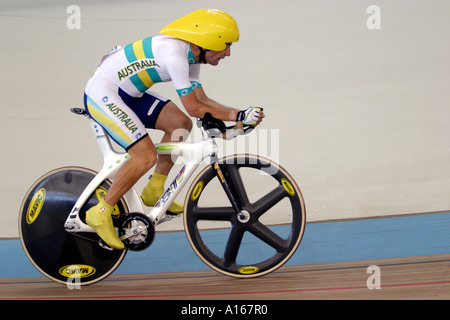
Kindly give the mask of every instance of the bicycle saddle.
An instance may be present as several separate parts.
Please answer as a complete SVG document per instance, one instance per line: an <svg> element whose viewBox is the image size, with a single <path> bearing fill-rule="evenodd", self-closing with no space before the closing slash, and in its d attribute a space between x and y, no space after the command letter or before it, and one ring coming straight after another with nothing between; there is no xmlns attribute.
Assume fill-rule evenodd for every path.
<svg viewBox="0 0 450 320"><path fill-rule="evenodd" d="M70 108L70 111L75 114L80 115L88 116L89 118L89 116L86 110L79 108Z"/></svg>

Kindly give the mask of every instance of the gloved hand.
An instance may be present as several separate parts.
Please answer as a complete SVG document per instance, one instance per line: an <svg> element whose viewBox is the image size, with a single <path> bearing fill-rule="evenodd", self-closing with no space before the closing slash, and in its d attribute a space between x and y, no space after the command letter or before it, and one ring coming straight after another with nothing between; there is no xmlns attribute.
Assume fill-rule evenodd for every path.
<svg viewBox="0 0 450 320"><path fill-rule="evenodd" d="M245 125L249 125L252 126L256 125L261 113L263 109L258 107L251 107L244 110L238 112L236 120L236 122L241 122Z"/></svg>

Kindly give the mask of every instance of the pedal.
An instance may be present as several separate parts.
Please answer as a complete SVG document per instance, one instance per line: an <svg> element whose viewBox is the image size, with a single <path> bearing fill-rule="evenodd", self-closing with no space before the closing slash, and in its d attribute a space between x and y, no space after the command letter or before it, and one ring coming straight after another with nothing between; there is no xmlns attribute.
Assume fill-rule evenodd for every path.
<svg viewBox="0 0 450 320"><path fill-rule="evenodd" d="M164 222L171 221L172 219L181 217L181 214L174 214L169 212L165 212L167 213L158 221L157 225L158 225Z"/></svg>
<svg viewBox="0 0 450 320"><path fill-rule="evenodd" d="M170 211L166 211L166 215L171 216L174 218L178 217L182 217L180 216L184 213L174 213Z"/></svg>
<svg viewBox="0 0 450 320"><path fill-rule="evenodd" d="M101 239L98 242L98 243L100 247L109 251L114 251L114 249L110 247Z"/></svg>

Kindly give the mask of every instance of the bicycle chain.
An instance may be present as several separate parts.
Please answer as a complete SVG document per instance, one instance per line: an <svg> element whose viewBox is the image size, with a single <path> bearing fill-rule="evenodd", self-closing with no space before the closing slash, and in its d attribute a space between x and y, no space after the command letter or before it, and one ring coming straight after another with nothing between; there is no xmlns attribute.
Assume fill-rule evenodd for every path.
<svg viewBox="0 0 450 320"><path fill-rule="evenodd" d="M88 237L82 235L78 233L70 233L74 236L81 239L89 241L95 243L100 247L106 250L107 250L111 251L115 249L113 249L108 246L107 245L107 244L103 242L103 240L100 237L99 240L95 240ZM102 245L102 241L103 243Z"/></svg>

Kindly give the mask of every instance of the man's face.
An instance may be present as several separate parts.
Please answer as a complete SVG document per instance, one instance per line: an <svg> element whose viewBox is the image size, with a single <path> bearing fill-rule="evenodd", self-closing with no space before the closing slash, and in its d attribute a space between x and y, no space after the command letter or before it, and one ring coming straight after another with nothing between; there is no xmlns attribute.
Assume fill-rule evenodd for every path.
<svg viewBox="0 0 450 320"><path fill-rule="evenodd" d="M226 57L231 55L231 50L230 48L231 44L227 44L227 48L225 50L219 51L207 51L205 55L205 59L207 63L214 66L218 65L220 60L225 58Z"/></svg>

